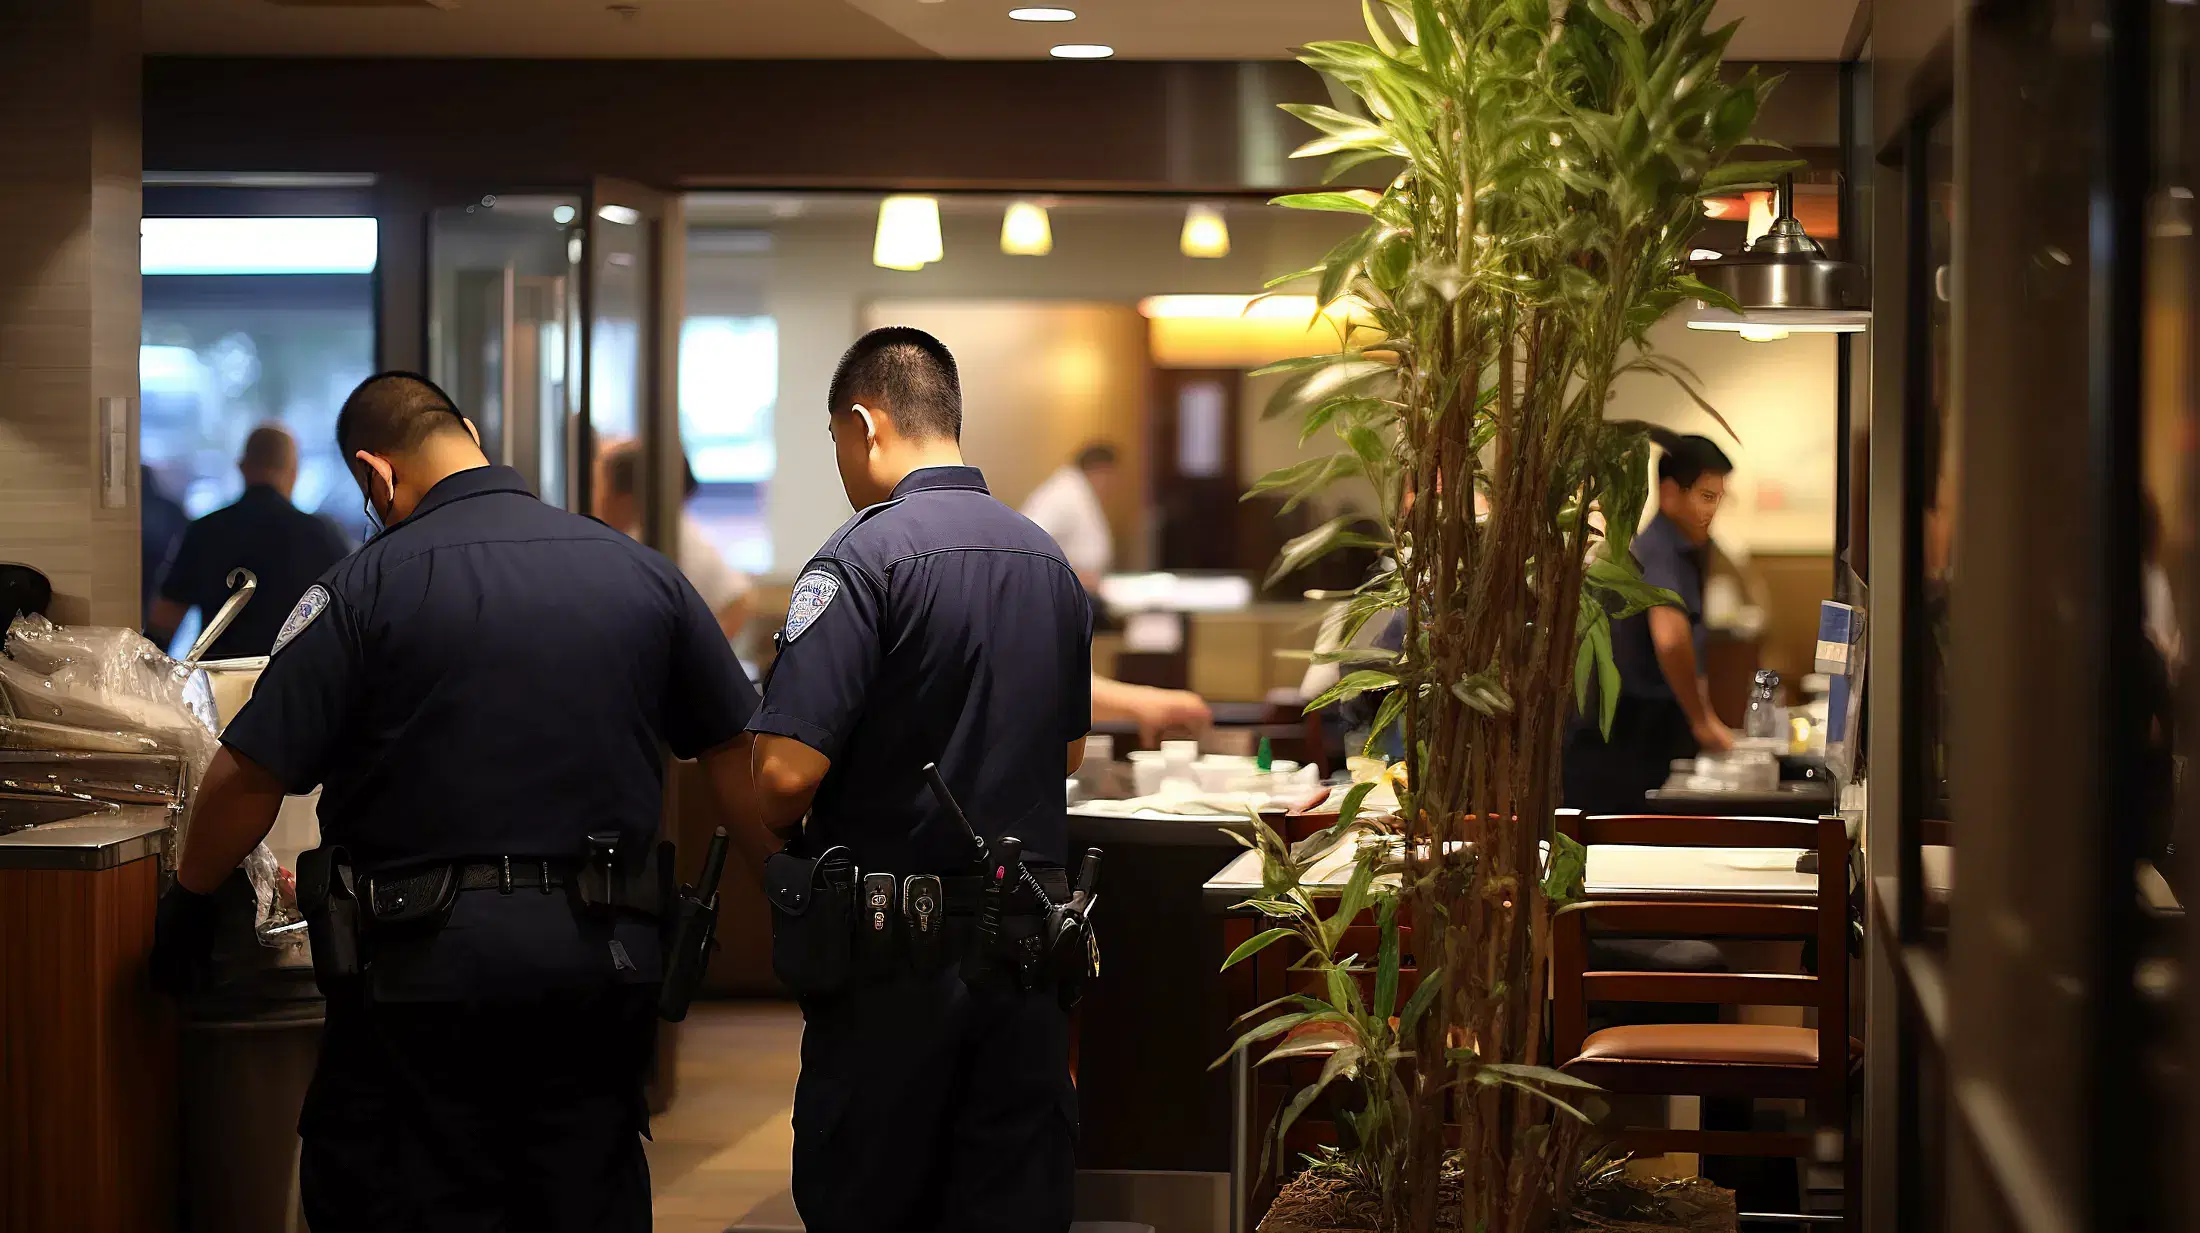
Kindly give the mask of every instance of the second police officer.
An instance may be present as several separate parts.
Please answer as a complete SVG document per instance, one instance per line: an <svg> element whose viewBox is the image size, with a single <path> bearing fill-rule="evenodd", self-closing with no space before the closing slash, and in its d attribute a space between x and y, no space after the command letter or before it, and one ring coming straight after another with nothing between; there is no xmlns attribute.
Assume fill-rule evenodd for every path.
<svg viewBox="0 0 2200 1233"><path fill-rule="evenodd" d="M967 979L955 953L974 946L970 839L929 790L924 768L935 762L969 820L987 840L1020 837L1027 864L1056 901L1066 897L1067 828L1064 777L1079 765L1091 707L1089 599L1053 540L994 496L960 452L961 396L955 360L935 337L913 328L889 327L865 334L842 357L829 390L829 432L854 517L826 541L796 582L778 656L751 727L756 812L775 830L809 817L793 849L814 859L838 849L856 876L942 875L945 885L947 963L920 964L906 946L803 999L805 1028L794 1112L793 1198L811 1233L919 1229L976 1233L1065 1229L1070 1222L1076 1119L1066 1012L1046 983ZM1037 926L1034 897L1010 897L1005 932L1027 938ZM766 877L776 903L799 908L808 889Z"/></svg>
<svg viewBox="0 0 2200 1233"><path fill-rule="evenodd" d="M299 1124L304 1212L315 1232L516 1229L625 1233L651 1227L643 1089L654 1033L663 901L648 848L660 822L663 751L704 759L730 805L747 770L743 730L757 702L712 614L670 561L613 529L537 501L515 470L487 463L475 428L426 377L386 372L361 383L341 408L336 437L383 532L312 585L281 625L270 661L203 780L174 888L162 901L153 967L165 988L189 990L210 939L214 891L270 828L283 795L321 787L322 850L300 861L300 901L313 925L316 970L331 986L320 1056ZM338 927L328 905L354 888L364 937ZM340 848L350 880L327 870ZM356 966L342 963L346 939L356 939Z"/></svg>

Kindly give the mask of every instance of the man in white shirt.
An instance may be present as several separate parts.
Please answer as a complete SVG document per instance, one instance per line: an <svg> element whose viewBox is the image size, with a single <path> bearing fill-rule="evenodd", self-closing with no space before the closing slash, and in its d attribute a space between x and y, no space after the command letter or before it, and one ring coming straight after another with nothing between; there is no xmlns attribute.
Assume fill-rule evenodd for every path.
<svg viewBox="0 0 2200 1233"><path fill-rule="evenodd" d="M1112 534L1102 501L1112 491L1118 472L1118 456L1114 446L1096 442L1081 449L1071 464L1058 469L1029 496L1020 512L1050 534L1088 591L1094 593L1112 565Z"/></svg>
<svg viewBox="0 0 2200 1233"><path fill-rule="evenodd" d="M714 614L728 640L737 640L751 614L752 579L731 566L712 544L705 530L682 508L675 562ZM595 497L595 516L613 528L639 538L642 518L638 494L641 456L638 441L623 441L606 447L600 452ZM699 484L683 460L684 483L683 502L694 495Z"/></svg>

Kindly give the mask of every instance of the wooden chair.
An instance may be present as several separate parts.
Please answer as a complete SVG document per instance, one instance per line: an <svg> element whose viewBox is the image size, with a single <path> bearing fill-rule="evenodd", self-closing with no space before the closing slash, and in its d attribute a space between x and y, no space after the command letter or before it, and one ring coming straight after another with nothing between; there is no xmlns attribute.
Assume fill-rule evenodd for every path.
<svg viewBox="0 0 2200 1233"><path fill-rule="evenodd" d="M1815 820L1657 816L1595 816L1561 813L1559 828L1586 845L1617 844L1675 847L1816 849L1819 872L1815 902L1590 900L1559 915L1554 928L1554 1053L1565 1071L1616 1093L1803 1099L1815 1129L1843 1134L1846 1158L1856 1154L1846 1140L1851 1072L1862 1047L1848 1036L1847 833L1839 816ZM1594 920L1603 936L1816 940L1816 974L1617 972L1587 970L1589 925ZM1594 1001L1808 1007L1817 1012L1816 1028L1725 1023L1622 1026L1587 1034L1588 1003ZM1624 1148L1646 1153L1693 1152L1717 1155L1812 1157L1816 1154L1811 1134L1625 1127L1615 1137ZM1854 1212L1856 1196L1850 1193L1844 1210Z"/></svg>

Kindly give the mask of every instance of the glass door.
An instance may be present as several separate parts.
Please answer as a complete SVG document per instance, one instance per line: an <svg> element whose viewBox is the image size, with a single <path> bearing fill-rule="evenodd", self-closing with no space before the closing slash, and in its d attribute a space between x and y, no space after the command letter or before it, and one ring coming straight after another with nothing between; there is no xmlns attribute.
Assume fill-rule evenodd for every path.
<svg viewBox="0 0 2200 1233"><path fill-rule="evenodd" d="M491 461L517 468L544 500L573 509L572 458L578 400L574 381L582 280L578 275L585 251L584 192L484 193L429 211L427 371L476 423Z"/></svg>
<svg viewBox="0 0 2200 1233"><path fill-rule="evenodd" d="M679 441L676 408L677 346L684 233L678 197L622 181L600 177L590 188L582 271L581 409L575 473L583 510L667 553L677 556L679 517L688 479Z"/></svg>

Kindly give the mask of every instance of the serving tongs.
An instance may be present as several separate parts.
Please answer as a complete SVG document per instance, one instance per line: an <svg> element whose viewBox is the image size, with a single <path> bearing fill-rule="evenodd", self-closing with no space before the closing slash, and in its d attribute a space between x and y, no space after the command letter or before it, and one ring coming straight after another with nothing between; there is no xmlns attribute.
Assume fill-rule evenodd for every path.
<svg viewBox="0 0 2200 1233"><path fill-rule="evenodd" d="M225 581L232 589L231 594L192 645L183 662L196 665L218 637L229 628L256 590L257 579L253 572L243 567L236 567L228 574Z"/></svg>

